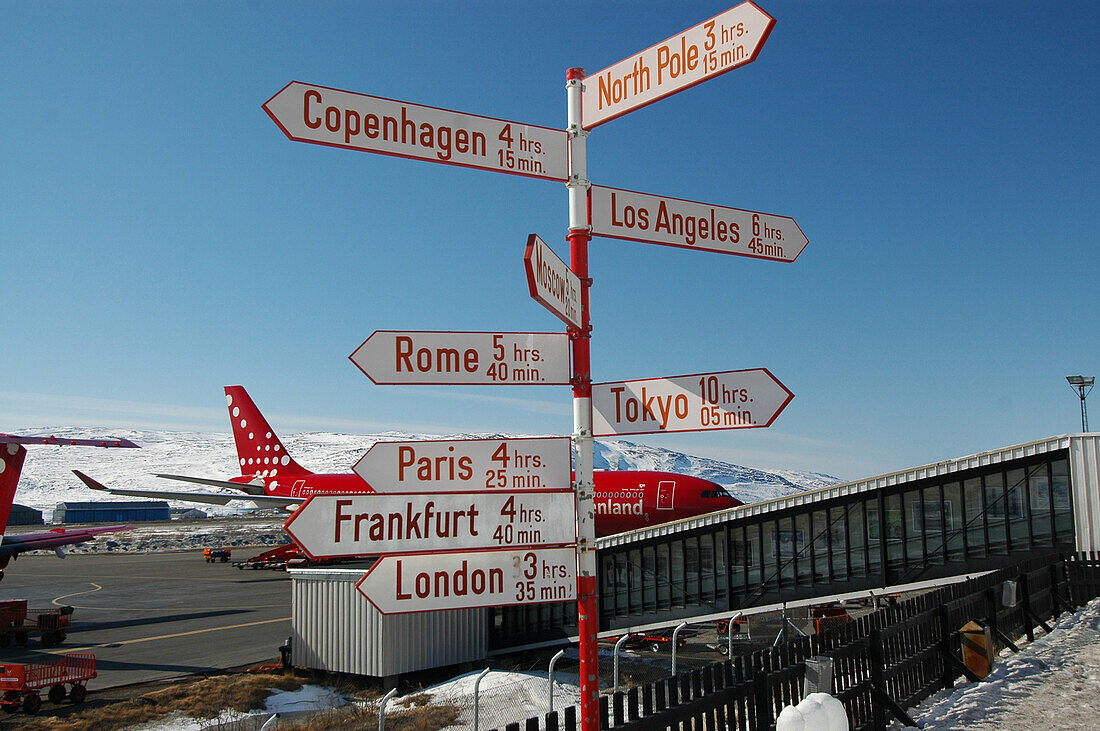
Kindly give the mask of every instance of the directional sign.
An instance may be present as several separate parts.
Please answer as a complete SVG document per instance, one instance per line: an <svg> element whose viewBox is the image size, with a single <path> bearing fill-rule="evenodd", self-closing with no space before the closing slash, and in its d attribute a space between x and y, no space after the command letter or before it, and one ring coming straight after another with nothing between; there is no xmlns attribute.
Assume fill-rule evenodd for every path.
<svg viewBox="0 0 1100 731"><path fill-rule="evenodd" d="M264 103L263 108L289 138L298 141L502 172L559 181L567 180L567 136L565 131L501 120L318 86L293 81Z"/></svg>
<svg viewBox="0 0 1100 731"><path fill-rule="evenodd" d="M284 529L305 553L313 558L368 556L573 544L575 540L575 503L573 490L543 490L539 491L477 492L421 494L395 493L352 493L344 495L315 495L308 498L284 524Z"/></svg>
<svg viewBox="0 0 1100 731"><path fill-rule="evenodd" d="M565 333L417 332L376 331L348 357L376 384L523 385L561 385L570 383L569 339Z"/></svg>
<svg viewBox="0 0 1100 731"><path fill-rule="evenodd" d="M581 280L553 251L537 234L529 234L524 259L531 296L568 325L577 329L581 329Z"/></svg>
<svg viewBox="0 0 1100 731"><path fill-rule="evenodd" d="M755 369L620 382L592 384L594 436L753 428L768 427L795 396L767 370Z"/></svg>
<svg viewBox="0 0 1100 731"><path fill-rule="evenodd" d="M575 550L571 548L538 549L451 553L422 556L392 556L379 559L356 584L356 588L384 615L416 612L461 609L576 600Z"/></svg>
<svg viewBox="0 0 1100 731"><path fill-rule="evenodd" d="M582 127L588 129L755 60L776 21L751 2L746 2L586 78L582 95Z"/></svg>
<svg viewBox="0 0 1100 731"><path fill-rule="evenodd" d="M772 260L793 262L809 242L793 218L592 185L589 193L592 231L595 235Z"/></svg>
<svg viewBox="0 0 1100 731"><path fill-rule="evenodd" d="M548 437L439 441L378 442L373 445L352 469L377 492L395 491L406 492L443 492L508 489L568 488L571 483L571 440L567 437Z"/></svg>

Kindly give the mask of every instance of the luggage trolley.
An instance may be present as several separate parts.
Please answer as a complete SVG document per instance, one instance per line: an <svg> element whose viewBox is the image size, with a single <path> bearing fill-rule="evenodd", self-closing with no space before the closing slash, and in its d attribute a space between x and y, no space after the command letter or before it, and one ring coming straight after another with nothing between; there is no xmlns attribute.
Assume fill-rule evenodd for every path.
<svg viewBox="0 0 1100 731"><path fill-rule="evenodd" d="M40 691L48 687L47 697L50 702L60 705L67 697L72 703L79 704L84 701L87 691L85 685L88 680L97 677L95 656L90 653L68 653L50 662L20 664L16 663L0 664L0 705L6 713L15 713L21 706L27 714L36 713L42 705ZM66 693L66 683L70 686Z"/></svg>
<svg viewBox="0 0 1100 731"><path fill-rule="evenodd" d="M0 600L0 647L6 647L13 643L20 646L25 645L31 632L41 632L41 643L43 647L59 646L67 636L66 630L70 628L73 608L68 606L46 609L28 609L26 599Z"/></svg>

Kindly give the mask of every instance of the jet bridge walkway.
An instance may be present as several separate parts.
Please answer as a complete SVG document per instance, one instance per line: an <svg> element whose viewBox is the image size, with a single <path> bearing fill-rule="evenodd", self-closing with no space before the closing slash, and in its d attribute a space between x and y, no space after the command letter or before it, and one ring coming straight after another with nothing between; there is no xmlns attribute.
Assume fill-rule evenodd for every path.
<svg viewBox="0 0 1100 731"><path fill-rule="evenodd" d="M1100 433L1060 436L790 496L606 538L597 541L600 632L608 633L724 617L740 610L748 614L781 604L804 603L945 582L1020 563L1025 559L1078 551L1100 550ZM576 635L576 605L567 603L495 608L488 615L491 651L563 641Z"/></svg>

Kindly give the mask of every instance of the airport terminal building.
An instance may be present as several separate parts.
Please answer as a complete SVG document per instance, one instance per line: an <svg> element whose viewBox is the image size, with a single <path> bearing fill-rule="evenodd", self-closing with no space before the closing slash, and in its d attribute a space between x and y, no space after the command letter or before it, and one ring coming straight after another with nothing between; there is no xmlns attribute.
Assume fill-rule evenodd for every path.
<svg viewBox="0 0 1100 731"><path fill-rule="evenodd" d="M604 538L597 540L600 632L610 634L726 617L739 610L750 614L775 608L892 591L1014 565L1026 558L1100 549L1100 433L1058 436L971 455ZM384 677L428 668L480 660L494 653L565 643L576 638L576 605L567 602L400 615L382 615L354 589L365 567L293 570L293 663L304 667Z"/></svg>

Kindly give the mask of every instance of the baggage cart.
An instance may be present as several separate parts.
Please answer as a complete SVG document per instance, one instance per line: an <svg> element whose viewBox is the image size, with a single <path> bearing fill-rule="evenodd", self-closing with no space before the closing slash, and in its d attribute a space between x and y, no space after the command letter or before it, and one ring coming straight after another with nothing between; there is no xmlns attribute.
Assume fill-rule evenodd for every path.
<svg viewBox="0 0 1100 731"><path fill-rule="evenodd" d="M46 690L46 696L51 703L60 704L67 698L74 704L81 704L86 696L86 682L97 676L95 656L90 653L69 653L44 663L18 663L0 664L0 705L6 713L14 713L21 708L28 714L36 713L42 705L41 691Z"/></svg>
<svg viewBox="0 0 1100 731"><path fill-rule="evenodd" d="M27 644L30 633L39 632L42 646L47 647L58 646L64 641L71 624L73 609L70 605L45 609L28 609L26 599L0 600L0 648L15 644L21 646Z"/></svg>

